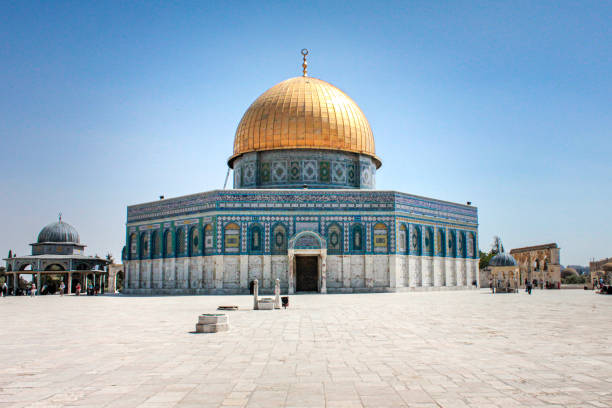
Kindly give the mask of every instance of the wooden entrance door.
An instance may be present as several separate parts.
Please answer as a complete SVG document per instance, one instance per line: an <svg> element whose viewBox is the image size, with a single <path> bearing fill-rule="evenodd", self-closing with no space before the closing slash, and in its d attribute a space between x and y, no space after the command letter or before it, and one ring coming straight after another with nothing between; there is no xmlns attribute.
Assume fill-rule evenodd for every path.
<svg viewBox="0 0 612 408"><path fill-rule="evenodd" d="M318 291L318 256L296 256L296 269L297 273L296 278L296 291Z"/></svg>

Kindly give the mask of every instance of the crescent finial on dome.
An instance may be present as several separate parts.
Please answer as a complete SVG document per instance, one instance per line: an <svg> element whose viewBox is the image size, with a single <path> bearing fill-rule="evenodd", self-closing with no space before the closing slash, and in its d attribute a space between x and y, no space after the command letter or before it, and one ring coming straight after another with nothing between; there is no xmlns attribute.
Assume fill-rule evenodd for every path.
<svg viewBox="0 0 612 408"><path fill-rule="evenodd" d="M309 54L309 50L305 48L301 50L301 53L303 57L303 65L302 63L303 71L303 77L307 77L307 65L308 67L307 60L307 55Z"/></svg>

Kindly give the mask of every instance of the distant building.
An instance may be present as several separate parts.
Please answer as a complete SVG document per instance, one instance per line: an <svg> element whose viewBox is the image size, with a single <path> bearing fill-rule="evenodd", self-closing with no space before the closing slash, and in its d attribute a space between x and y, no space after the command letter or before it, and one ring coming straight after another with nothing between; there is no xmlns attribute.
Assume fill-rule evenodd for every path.
<svg viewBox="0 0 612 408"><path fill-rule="evenodd" d="M605 283L612 283L612 257L606 258L596 261L589 262L590 276L590 283L592 284L602 278Z"/></svg>
<svg viewBox="0 0 612 408"><path fill-rule="evenodd" d="M505 253L501 242L497 254L491 258L489 262L490 278L491 280L490 285L497 287L496 291L506 291L511 288L516 290L521 286L521 280L520 269L516 261L512 255Z"/></svg>
<svg viewBox="0 0 612 408"><path fill-rule="evenodd" d="M8 285L15 294L20 285L19 275L32 275L32 280L40 290L47 280L50 285L54 285L53 278L58 278L66 284L66 293L73 293L78 282L82 284L83 291L88 283L100 284L105 274L104 267L109 263L105 259L93 256L88 256L84 254L85 245L80 243L80 237L75 228L62 220L60 215L59 220L46 226L40 231L36 243L31 243L32 249L31 255L21 256L12 256L5 258L6 264L6 272Z"/></svg>
<svg viewBox="0 0 612 408"><path fill-rule="evenodd" d="M548 283L556 287L560 286L561 278L560 249L556 243L540 245L512 249L510 253L516 260L519 266L521 278L523 286L525 280L541 282Z"/></svg>

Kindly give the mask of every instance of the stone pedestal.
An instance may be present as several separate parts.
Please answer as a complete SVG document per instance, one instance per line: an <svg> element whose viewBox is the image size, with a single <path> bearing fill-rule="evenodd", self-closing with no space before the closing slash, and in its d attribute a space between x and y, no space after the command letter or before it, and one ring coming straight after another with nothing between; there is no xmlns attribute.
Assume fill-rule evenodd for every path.
<svg viewBox="0 0 612 408"><path fill-rule="evenodd" d="M203 314L199 316L198 322L196 325L196 333L214 333L229 330L229 319L227 315L223 314Z"/></svg>
<svg viewBox="0 0 612 408"><path fill-rule="evenodd" d="M275 282L275 291L274 289L275 297L274 308L279 309L281 308L280 291L280 279L276 279Z"/></svg>

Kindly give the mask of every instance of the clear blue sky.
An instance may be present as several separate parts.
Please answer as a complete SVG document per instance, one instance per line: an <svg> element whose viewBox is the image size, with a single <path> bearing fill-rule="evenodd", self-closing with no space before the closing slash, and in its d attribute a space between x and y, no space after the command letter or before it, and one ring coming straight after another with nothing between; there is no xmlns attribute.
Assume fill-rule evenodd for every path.
<svg viewBox="0 0 612 408"><path fill-rule="evenodd" d="M560 244L562 264L586 264L591 257L612 256L612 60L612 3L604 1L434 2L167 2L4 1L0 5L0 256L12 249L24 255L42 227L63 211L65 220L77 227L90 254L111 252L119 259L124 237L127 205L153 200L163 193L168 198L222 187L236 127L244 111L259 94L282 80L300 74L300 48L310 48L309 72L347 92L360 106L370 121L383 166L377 175L377 187L459 202L472 201L480 210L480 247L487 250L494 234L501 235L506 248L552 242Z"/></svg>

